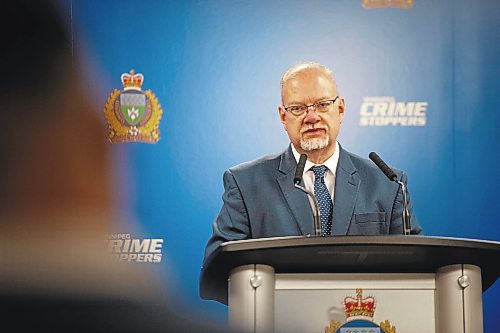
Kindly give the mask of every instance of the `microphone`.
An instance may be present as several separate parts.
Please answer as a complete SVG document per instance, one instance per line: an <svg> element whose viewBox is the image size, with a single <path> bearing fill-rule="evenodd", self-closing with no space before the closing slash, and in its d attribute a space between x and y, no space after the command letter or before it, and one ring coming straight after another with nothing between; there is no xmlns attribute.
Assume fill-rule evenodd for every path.
<svg viewBox="0 0 500 333"><path fill-rule="evenodd" d="M307 159L307 155L305 154L301 154L298 162L294 178L294 184L300 184L301 180L302 182L303 173Z"/></svg>
<svg viewBox="0 0 500 333"><path fill-rule="evenodd" d="M301 154L297 166L294 178L294 186L312 198L314 204L314 208L315 214L313 214L313 218L315 223L315 236L321 236L321 228L320 213L318 205L316 198L312 192L307 190L306 188L299 185L302 180L304 170L307 159L307 154Z"/></svg>
<svg viewBox="0 0 500 333"><path fill-rule="evenodd" d="M391 181L396 181L397 177L393 170L374 152L369 153L369 157L379 168Z"/></svg>
<svg viewBox="0 0 500 333"><path fill-rule="evenodd" d="M403 210L402 214L403 224L403 229L404 235L410 235L411 230L410 223L410 216L408 206L407 194L407 190L404 182L397 180L397 176L391 168L374 152L370 152L369 157L386 176L392 181L398 183L401 187L403 195Z"/></svg>

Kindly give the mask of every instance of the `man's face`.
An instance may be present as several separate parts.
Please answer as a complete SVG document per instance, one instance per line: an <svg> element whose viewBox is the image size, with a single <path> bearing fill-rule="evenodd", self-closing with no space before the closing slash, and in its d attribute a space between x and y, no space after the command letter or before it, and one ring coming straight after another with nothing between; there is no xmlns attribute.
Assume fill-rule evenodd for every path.
<svg viewBox="0 0 500 333"><path fill-rule="evenodd" d="M287 133L291 141L300 153L315 152L329 156L333 154L336 140L344 114L344 100L341 98L337 99L330 111L323 113L317 111L310 107L306 113L300 116L295 116L289 112L285 111L285 107L296 105L310 105L320 101L332 100L339 95L334 83L330 77L319 70L299 72L297 76L288 80L284 84L282 94L282 99L283 105L279 107L280 118Z"/></svg>

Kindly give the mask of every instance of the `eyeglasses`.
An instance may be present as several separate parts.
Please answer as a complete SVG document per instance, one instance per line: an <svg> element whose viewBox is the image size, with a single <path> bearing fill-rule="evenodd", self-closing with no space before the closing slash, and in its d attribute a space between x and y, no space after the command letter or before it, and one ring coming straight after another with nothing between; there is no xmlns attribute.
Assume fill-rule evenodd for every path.
<svg viewBox="0 0 500 333"><path fill-rule="evenodd" d="M338 95L336 98L329 100L325 100L319 101L313 104L307 105L294 105L286 107L284 107L285 111L290 113L297 117L307 113L307 112L310 106L311 107L315 110L320 113L325 113L331 110L335 102L339 97Z"/></svg>

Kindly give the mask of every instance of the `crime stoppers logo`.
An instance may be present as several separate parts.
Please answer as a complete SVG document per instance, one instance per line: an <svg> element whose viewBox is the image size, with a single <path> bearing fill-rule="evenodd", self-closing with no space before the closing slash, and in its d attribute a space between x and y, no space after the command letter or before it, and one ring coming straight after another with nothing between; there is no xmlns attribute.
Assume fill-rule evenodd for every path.
<svg viewBox="0 0 500 333"><path fill-rule="evenodd" d="M159 263L162 261L162 255L163 239L141 238L132 238L130 234L125 233L123 234L109 234L106 238L108 249L110 251L112 260L118 262Z"/></svg>
<svg viewBox="0 0 500 333"><path fill-rule="evenodd" d="M360 109L360 126L425 126L427 121L426 114L428 103L426 102L406 102L398 101L393 97L365 97Z"/></svg>

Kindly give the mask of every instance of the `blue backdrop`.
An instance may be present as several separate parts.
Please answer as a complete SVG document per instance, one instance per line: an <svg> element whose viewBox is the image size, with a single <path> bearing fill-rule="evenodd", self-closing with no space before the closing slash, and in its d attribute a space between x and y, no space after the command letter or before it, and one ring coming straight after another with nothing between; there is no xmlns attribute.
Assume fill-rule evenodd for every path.
<svg viewBox="0 0 500 333"><path fill-rule="evenodd" d="M288 139L279 121L277 107L280 102L280 77L289 66L302 61L315 61L329 66L336 76L340 92L346 99L346 116L339 139L345 148L364 157L374 149L390 164L405 170L409 176L409 186L417 215L427 235L500 240L495 195L500 184L499 114L496 110L499 102L499 28L500 6L496 0L441 0L415 0L410 9L366 9L360 0L295 1L291 0L245 1L176 1L72 0L67 9L68 19L74 26L74 47L87 55L89 93L94 97L97 112L101 112L107 97L114 88L121 89L120 75L133 69L145 75L144 89L153 89L165 111L160 127L162 139L155 145L126 143L113 145L116 200L125 212L132 212L141 224L130 227L117 220L117 233L134 228L153 238L164 238L164 265L167 269L166 284L177 290L188 306L212 317L224 319L226 308L220 304L199 300L198 279L205 244L211 232L211 223L221 206L222 174L226 168L268 153L280 152L288 145ZM408 112L415 111L414 102L422 106L419 126L391 125L391 117L382 111L392 101ZM499 283L484 293L485 332L493 332L499 324L498 311ZM378 113L378 126L362 125L362 114ZM411 123L411 116L397 118Z"/></svg>

